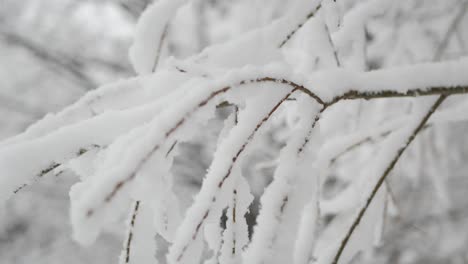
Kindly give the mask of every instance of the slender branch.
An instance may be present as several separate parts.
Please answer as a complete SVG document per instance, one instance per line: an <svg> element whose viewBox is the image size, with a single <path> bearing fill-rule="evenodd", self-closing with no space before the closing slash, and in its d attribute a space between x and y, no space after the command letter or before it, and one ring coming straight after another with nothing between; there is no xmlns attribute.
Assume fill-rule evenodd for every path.
<svg viewBox="0 0 468 264"><path fill-rule="evenodd" d="M281 105L295 92L299 90L298 88L294 88L287 94L277 102L269 112L260 121L249 135L246 140L238 150L234 156L232 157L231 162L228 167L226 173L223 178L219 181L217 185L218 189L222 188L226 180L231 176L232 170L237 161L247 146L252 140L256 133L266 122ZM192 240L196 239L200 230L208 216L211 210L211 204L205 211L203 215L197 224L195 229L192 234ZM176 261L179 262L182 258L188 248L189 244L185 244L177 256ZM210 202L212 204L216 202L216 196L212 196Z"/></svg>
<svg viewBox="0 0 468 264"><path fill-rule="evenodd" d="M160 38L156 52L157 52L155 58L154 63L152 68L152 72L155 72L157 68L161 56L161 52L168 32L169 27L169 23L167 23L164 27L163 32Z"/></svg>
<svg viewBox="0 0 468 264"><path fill-rule="evenodd" d="M125 247L123 251L125 255L125 263L129 263L130 261L130 254L132 243L132 239L134 235L133 231L135 224L136 219L138 215L139 205L140 207L140 202L138 199L135 203L134 207L132 208L131 217L131 221L128 229ZM174 142L166 153L165 157L167 158L169 155L175 148L178 142L176 139Z"/></svg>
<svg viewBox="0 0 468 264"><path fill-rule="evenodd" d="M290 195L291 195L290 191L286 191L282 196L271 197L272 200L275 199L275 202L281 202L279 209L279 211L273 212L272 217L274 216L278 221L278 225L275 225L273 229L271 229L272 236L270 245L272 245L276 242L278 238L277 227L282 220L286 209L289 204L290 200ZM312 122L311 126L305 134L302 144L298 146L295 156L299 157L307 145L310 141L310 137L316 125L320 119L321 114L328 108L325 105L321 110L314 118ZM272 202L269 198L266 202ZM276 184L274 180L272 184ZM257 250L259 249L254 249Z"/></svg>
<svg viewBox="0 0 468 264"><path fill-rule="evenodd" d="M131 219L127 235L125 247L125 254L124 263L130 263L130 259L131 245L132 240L134 233L133 235L133 231L135 224L136 218L138 214L140 203L140 201L136 201L132 209Z"/></svg>
<svg viewBox="0 0 468 264"><path fill-rule="evenodd" d="M298 24L297 27L292 30L279 45L279 48L282 48L292 37L298 31L299 31L302 27L310 18L314 17L317 12L321 9L321 4L320 4L308 14L303 21Z"/></svg>
<svg viewBox="0 0 468 264"><path fill-rule="evenodd" d="M394 90L385 90L373 92L365 92L354 90L349 91L341 95L336 97L331 101L326 103L327 105L331 105L336 103L342 100L348 100L361 99L368 100L382 98L387 98L410 97L415 97L437 95L446 95L461 94L468 93L468 85L464 86L444 87L433 87L426 89L417 88L415 89L410 89L405 92L396 91Z"/></svg>
<svg viewBox="0 0 468 264"><path fill-rule="evenodd" d="M43 177L55 169L62 165L61 163L53 162L51 164L39 172L36 176L36 180L37 180ZM86 153L92 148L101 148L101 146L94 144L89 148L81 148L76 152L74 156L75 158L80 156ZM16 194L23 189L29 185L30 184L25 183L23 184L13 191L14 194ZM62 171L58 173L55 175L58 176L64 171Z"/></svg>
<svg viewBox="0 0 468 264"><path fill-rule="evenodd" d="M231 213L232 229L233 234L232 235L232 256L235 256L236 254L236 217L237 199L237 191L236 186L233 191L233 196L232 194L233 202L232 200L233 205L231 209Z"/></svg>
<svg viewBox="0 0 468 264"><path fill-rule="evenodd" d="M352 234L359 224L368 208L375 196L387 177L395 166L400 157L417 135L423 128L430 117L448 96L446 95L441 95L432 106L426 114L419 123L407 140L405 145L400 148L397 152L395 156L390 162L383 173L378 180L372 191L370 195L367 199L365 204L360 210L358 215L352 224L341 243L332 263L337 264L345 248L349 241Z"/></svg>
<svg viewBox="0 0 468 264"><path fill-rule="evenodd" d="M335 64L337 67L341 67L341 63L339 58L338 51L332 39L330 30L326 22L323 22L323 25L327 36L327 40L333 52L334 60L335 60Z"/></svg>
<svg viewBox="0 0 468 264"><path fill-rule="evenodd" d="M233 204L231 209L232 233L233 231L232 238L232 256L236 256L236 219L237 199L237 186L234 186L232 197L232 204ZM237 125L238 123L239 107L236 105L234 105L234 124Z"/></svg>

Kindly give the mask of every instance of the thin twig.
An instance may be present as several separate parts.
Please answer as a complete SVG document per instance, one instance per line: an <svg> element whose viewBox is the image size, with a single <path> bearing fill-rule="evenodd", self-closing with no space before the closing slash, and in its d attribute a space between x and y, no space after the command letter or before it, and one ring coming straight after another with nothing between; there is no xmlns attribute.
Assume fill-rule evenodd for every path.
<svg viewBox="0 0 468 264"><path fill-rule="evenodd" d="M383 173L380 177L373 189L370 195L367 199L365 204L360 210L358 215L352 224L341 243L332 263L337 264L345 248L349 241L352 234L359 224L368 208L381 186L384 182L386 178L394 168L397 162L403 153L414 139L419 132L423 128L430 117L448 96L446 95L441 95L432 106L427 113L422 119L407 140L405 145L400 148L397 152L395 156L390 162Z"/></svg>
<svg viewBox="0 0 468 264"><path fill-rule="evenodd" d="M161 55L162 50L164 43L164 39L165 41L168 31L169 27L169 23L167 23L164 27L163 32L160 38L159 44L156 50L156 54L153 65L152 70L152 72L155 72L159 63L159 62Z"/></svg>
<svg viewBox="0 0 468 264"><path fill-rule="evenodd" d="M43 177L55 169L62 165L61 163L53 162L50 165L43 169L37 174L35 179L37 180ZM76 158L84 154L90 150L92 148L101 148L101 146L94 144L90 146L92 147L86 148L81 148L76 152L74 157ZM23 184L13 191L14 194L16 194L23 189L29 185L30 184L25 183ZM60 171L55 175L58 176L64 171Z"/></svg>
<svg viewBox="0 0 468 264"><path fill-rule="evenodd" d="M129 263L130 261L131 244L133 236L133 231L135 224L136 218L138 214L140 203L140 201L136 201L132 209L131 219L128 231L126 240L125 253L125 259L124 257L125 262L123 263Z"/></svg>
<svg viewBox="0 0 468 264"><path fill-rule="evenodd" d="M279 45L279 48L282 48L292 37L299 29L301 29L304 24L311 18L315 16L315 15L321 7L321 4L320 4L308 14L303 21L298 24L297 27L292 30Z"/></svg>

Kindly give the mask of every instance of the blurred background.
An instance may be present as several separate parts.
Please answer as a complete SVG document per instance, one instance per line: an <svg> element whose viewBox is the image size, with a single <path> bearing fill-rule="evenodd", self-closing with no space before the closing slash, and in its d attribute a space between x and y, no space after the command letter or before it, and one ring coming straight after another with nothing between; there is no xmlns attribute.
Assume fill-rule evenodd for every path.
<svg viewBox="0 0 468 264"><path fill-rule="evenodd" d="M134 26L141 12L151 1L145 0L0 0L0 140L21 132L29 125L49 112L55 112L74 101L88 91L106 83L135 75L128 61L128 49L132 41ZM389 182L397 214L388 217L383 242L373 253L371 263L468 263L468 212L466 162L468 158L468 126L464 123L435 128L421 135L405 156ZM55 177L49 177L19 192L0 209L0 263L10 264L75 263L117 263L124 234L119 228L102 236L91 248L81 248L71 238L68 210L69 206L68 189L77 179L69 173ZM463 16L467 6L463 1L411 0L399 0L386 12L369 19L365 29L364 69L376 69L386 66L402 65L433 60L443 43L444 49L439 59L458 58L467 54L468 18ZM290 1L274 0L195 0L183 9L172 22L164 49L164 54L182 58L196 53L209 45L225 41L253 28L267 24L284 13ZM193 142L183 144L174 171L189 200L199 187L204 173L209 164L219 131L227 110L220 110L219 115ZM256 145L255 155L245 165L245 175L255 182L253 191L258 198L271 179L277 155L288 134L288 115L272 121L268 132ZM330 190L340 189L342 170L352 170L344 157L344 162L331 172ZM343 0L344 9L351 9L359 0ZM389 100L385 107L402 108L402 102ZM255 201L250 222L253 226L257 203ZM361 109L353 114L365 119L365 110ZM451 30L450 39L444 40Z"/></svg>

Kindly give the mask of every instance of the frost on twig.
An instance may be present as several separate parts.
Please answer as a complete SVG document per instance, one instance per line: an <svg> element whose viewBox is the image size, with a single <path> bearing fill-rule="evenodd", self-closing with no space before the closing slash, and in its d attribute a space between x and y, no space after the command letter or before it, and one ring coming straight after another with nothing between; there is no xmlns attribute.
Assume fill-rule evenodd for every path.
<svg viewBox="0 0 468 264"><path fill-rule="evenodd" d="M122 264L155 263L165 257L167 263L296 263L347 263L360 252L365 252L381 238L387 210L389 188L381 188L403 153L419 132L430 126L466 120L467 105L460 95L468 93L467 58L431 63L420 62L368 71L366 24L371 18L387 15L385 11L392 8L388 1L374 0L345 5L331 0L297 1L277 19L268 24L206 48L201 52L185 58L167 58L161 54L169 25L178 12L187 12L186 0L160 0L146 10L136 26L136 36L130 52L130 59L138 76L99 88L59 113L49 115L19 135L0 143L0 199L6 200L26 184L55 170L70 169L81 178L71 189L71 219L75 239L82 244L91 244L103 230L130 210L127 233L120 260ZM194 198L180 190L173 170L180 145L193 140L195 134L210 134L201 127L220 119L215 113L234 109L224 121L217 139L212 136L202 143L214 142L209 167ZM280 154L268 153L273 159L270 178L259 172L246 170L245 166L255 161L256 148L267 136L280 143L274 146ZM256 224L245 218L256 198L260 200L260 212L249 212L256 215ZM460 98L443 109L437 110L447 96ZM166 256L158 252L159 239L169 246ZM386 108L389 101L405 102L403 107ZM326 184L334 179L339 182L333 191L328 191ZM358 112L349 101L359 102ZM434 104L419 109L427 100ZM202 158L193 154L189 159L196 160Z"/></svg>

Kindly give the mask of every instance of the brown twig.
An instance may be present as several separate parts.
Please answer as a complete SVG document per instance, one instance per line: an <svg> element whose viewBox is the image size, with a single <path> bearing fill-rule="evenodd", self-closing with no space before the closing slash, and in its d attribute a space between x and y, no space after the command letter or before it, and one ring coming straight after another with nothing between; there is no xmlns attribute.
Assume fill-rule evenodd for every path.
<svg viewBox="0 0 468 264"><path fill-rule="evenodd" d="M39 172L36 176L36 180L37 180L43 177L55 169L62 165L61 163L53 162L51 164ZM80 148L75 154L75 158L80 156L84 154L90 150L89 148ZM16 194L23 189L29 185L26 183L23 184L13 191L14 194ZM94 144L90 146L92 147L90 148L101 148L101 146ZM57 176L61 174L64 171L60 171L62 172L57 173Z"/></svg>
<svg viewBox="0 0 468 264"><path fill-rule="evenodd" d="M141 201L136 201L133 207L132 212L131 219L129 227L126 241L125 252L125 263L129 263L130 262L130 258L131 244L133 236L133 231L135 224L136 218L139 210L140 202Z"/></svg>
<svg viewBox="0 0 468 264"><path fill-rule="evenodd" d="M298 24L297 27L290 32L279 45L279 48L282 48L292 37L299 29L301 29L304 24L311 18L315 16L316 12L321 8L321 4L320 4L308 14L303 21Z"/></svg>
<svg viewBox="0 0 468 264"><path fill-rule="evenodd" d="M337 264L346 246L349 241L352 234L359 224L368 208L381 186L384 182L386 178L390 173L403 153L414 139L416 136L424 126L430 117L442 103L447 97L447 95L441 95L432 106L427 113L422 119L407 140L405 145L400 148L397 152L395 156L390 162L383 173L379 178L370 195L367 199L365 204L360 210L358 215L352 224L341 243L341 244L333 260L332 264Z"/></svg>

